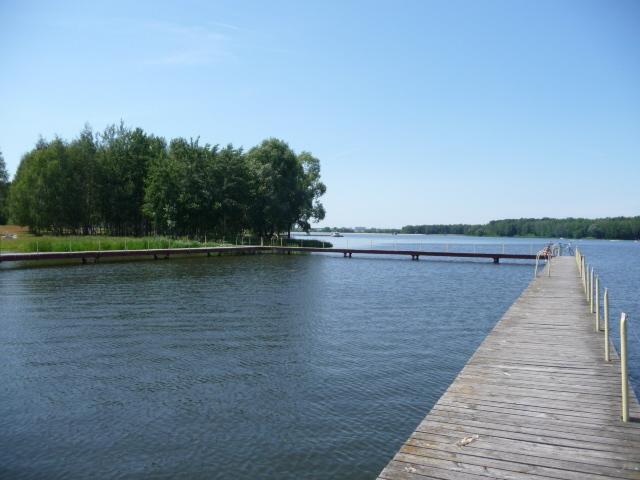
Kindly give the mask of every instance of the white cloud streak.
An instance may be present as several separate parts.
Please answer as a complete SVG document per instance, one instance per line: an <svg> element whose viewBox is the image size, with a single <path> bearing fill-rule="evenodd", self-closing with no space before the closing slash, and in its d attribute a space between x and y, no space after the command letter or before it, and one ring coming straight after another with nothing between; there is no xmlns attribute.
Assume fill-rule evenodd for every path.
<svg viewBox="0 0 640 480"><path fill-rule="evenodd" d="M156 43L167 53L161 53L146 59L143 63L149 65L155 65L178 66L182 65L189 66L208 65L226 58L234 58L231 48L231 36L227 33L221 33L216 30L197 25L185 25L163 22L147 22L143 27L153 37L157 40ZM238 28L233 26L226 26L227 29Z"/></svg>

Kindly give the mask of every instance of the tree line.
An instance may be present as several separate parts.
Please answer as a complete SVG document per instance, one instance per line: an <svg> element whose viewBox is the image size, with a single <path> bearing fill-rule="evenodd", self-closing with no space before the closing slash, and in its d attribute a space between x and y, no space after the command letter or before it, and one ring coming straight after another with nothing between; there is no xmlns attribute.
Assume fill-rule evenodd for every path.
<svg viewBox="0 0 640 480"><path fill-rule="evenodd" d="M634 217L621 217L590 219L582 218L565 218L561 219L547 218L534 219L530 218L495 220L483 225L464 224L442 225L407 225L402 228L402 233L417 234L448 234L507 237L520 236L560 238L575 238L618 239L633 240L640 239L640 216Z"/></svg>
<svg viewBox="0 0 640 480"><path fill-rule="evenodd" d="M325 211L320 199L327 189L320 179L320 161L309 152L296 153L282 140L270 138L246 152L231 145L201 145L198 139L176 138L167 143L164 138L149 134L140 128L128 128L121 123L96 133L86 126L78 137L69 142L59 138L48 141L42 139L22 158L12 183L3 191L0 183L0 212L5 212L4 220L27 226L35 233L74 234L147 235L152 234L201 236L206 235L222 237L249 231L255 235L267 237L297 228L308 230L311 223L324 219Z"/></svg>

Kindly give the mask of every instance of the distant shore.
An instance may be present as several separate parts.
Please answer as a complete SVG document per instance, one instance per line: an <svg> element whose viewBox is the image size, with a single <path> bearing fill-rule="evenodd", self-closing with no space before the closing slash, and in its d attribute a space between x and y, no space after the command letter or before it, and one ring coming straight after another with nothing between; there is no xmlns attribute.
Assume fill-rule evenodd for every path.
<svg viewBox="0 0 640 480"><path fill-rule="evenodd" d="M436 224L406 225L399 229L354 227L355 228L343 228L327 227L311 230L315 233L319 233L336 231L342 233L362 233L448 235L459 235L484 237L529 238L599 239L614 240L640 240L640 216L627 217L589 218L528 218L493 220L485 224Z"/></svg>

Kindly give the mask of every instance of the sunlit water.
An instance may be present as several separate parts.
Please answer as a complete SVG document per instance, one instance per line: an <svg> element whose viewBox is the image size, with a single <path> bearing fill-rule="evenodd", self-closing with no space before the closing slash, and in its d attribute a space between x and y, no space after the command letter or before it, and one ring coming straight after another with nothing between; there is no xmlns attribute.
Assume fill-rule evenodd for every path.
<svg viewBox="0 0 640 480"><path fill-rule="evenodd" d="M495 265L489 261L411 261L405 258L258 255L40 268L3 268L0 274L0 478L345 478L373 479L450 383L490 329L533 277L532 263L513 262ZM623 307L637 317L638 243L585 242L584 250L601 264L603 283L610 284L613 310ZM396 248L396 243L465 243L469 249L474 242L456 237L353 236L329 241ZM543 242L475 239L475 243L507 243L506 249L538 248ZM636 283L627 287L616 261Z"/></svg>

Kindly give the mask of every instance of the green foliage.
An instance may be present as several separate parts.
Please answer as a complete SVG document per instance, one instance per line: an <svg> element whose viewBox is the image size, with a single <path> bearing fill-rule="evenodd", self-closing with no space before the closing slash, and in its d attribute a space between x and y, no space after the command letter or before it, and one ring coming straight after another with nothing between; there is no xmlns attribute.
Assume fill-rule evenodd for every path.
<svg viewBox="0 0 640 480"><path fill-rule="evenodd" d="M242 231L247 227L247 211L249 207L251 179L247 161L241 150L235 149L230 145L221 150L217 146L199 145L198 140L175 139L170 143L168 155L160 157L151 164L147 179L144 212L151 220L155 230L175 234L191 233L200 236L210 233L218 233L222 236Z"/></svg>
<svg viewBox="0 0 640 480"><path fill-rule="evenodd" d="M594 219L576 218L554 219L550 218L532 219L533 218L495 220L483 225L469 225L465 224L451 225L409 225L402 228L402 233L475 235L480 236L526 236L530 237L620 239L634 240L640 238L640 216L636 217L619 217Z"/></svg>
<svg viewBox="0 0 640 480"><path fill-rule="evenodd" d="M8 192L10 184L9 179L9 175L7 171L5 161L1 151L0 152L0 225L7 223L8 213L8 204L7 200Z"/></svg>
<svg viewBox="0 0 640 480"><path fill-rule="evenodd" d="M60 234L66 229L82 224L86 216L83 199L86 185L83 180L82 159L75 150L57 137L52 142L39 141L36 147L23 158L10 191L10 206L11 216L16 223L27 225L36 232L51 230Z"/></svg>
<svg viewBox="0 0 640 480"><path fill-rule="evenodd" d="M108 127L104 132L95 135L87 125L78 137L69 143L57 138L50 142L40 140L34 149L23 156L10 191L10 214L15 223L28 226L34 233L77 234L145 235L151 233L162 235L203 237L207 235L222 237L249 231L266 238L272 235L288 231L297 224L307 230L312 222L324 218L324 209L318 198L327 190L320 180L320 165L318 160L306 151L297 156L284 141L271 138L246 153L229 145L221 149L217 146L200 145L198 140L174 139L167 145L164 139L145 133L141 128L131 129L121 124Z"/></svg>
<svg viewBox="0 0 640 480"><path fill-rule="evenodd" d="M261 146L255 147L248 152L248 160L252 175L252 191L253 195L251 208L249 212L251 228L261 236L269 236L277 232L286 231L295 223L302 213L302 207L299 195L300 184L304 175L302 166L293 152L285 142L272 138L262 142Z"/></svg>
<svg viewBox="0 0 640 480"><path fill-rule="evenodd" d="M166 155L166 145L164 139L148 135L141 128L128 129L121 123L118 127L114 126L108 127L99 137L97 156L97 175L98 209L103 222L109 231L130 234L139 235L147 230L147 224L143 214L143 206L145 198L145 182L150 164L156 159Z"/></svg>
<svg viewBox="0 0 640 480"><path fill-rule="evenodd" d="M303 172L302 183L299 188L300 196L300 201L302 208L297 223L298 227L305 231L309 231L311 227L310 222L317 222L325 218L325 210L323 205L319 200L322 195L326 192L326 186L320 180L320 164L318 159L313 157L311 153L303 151L298 156L298 160L302 166Z"/></svg>

